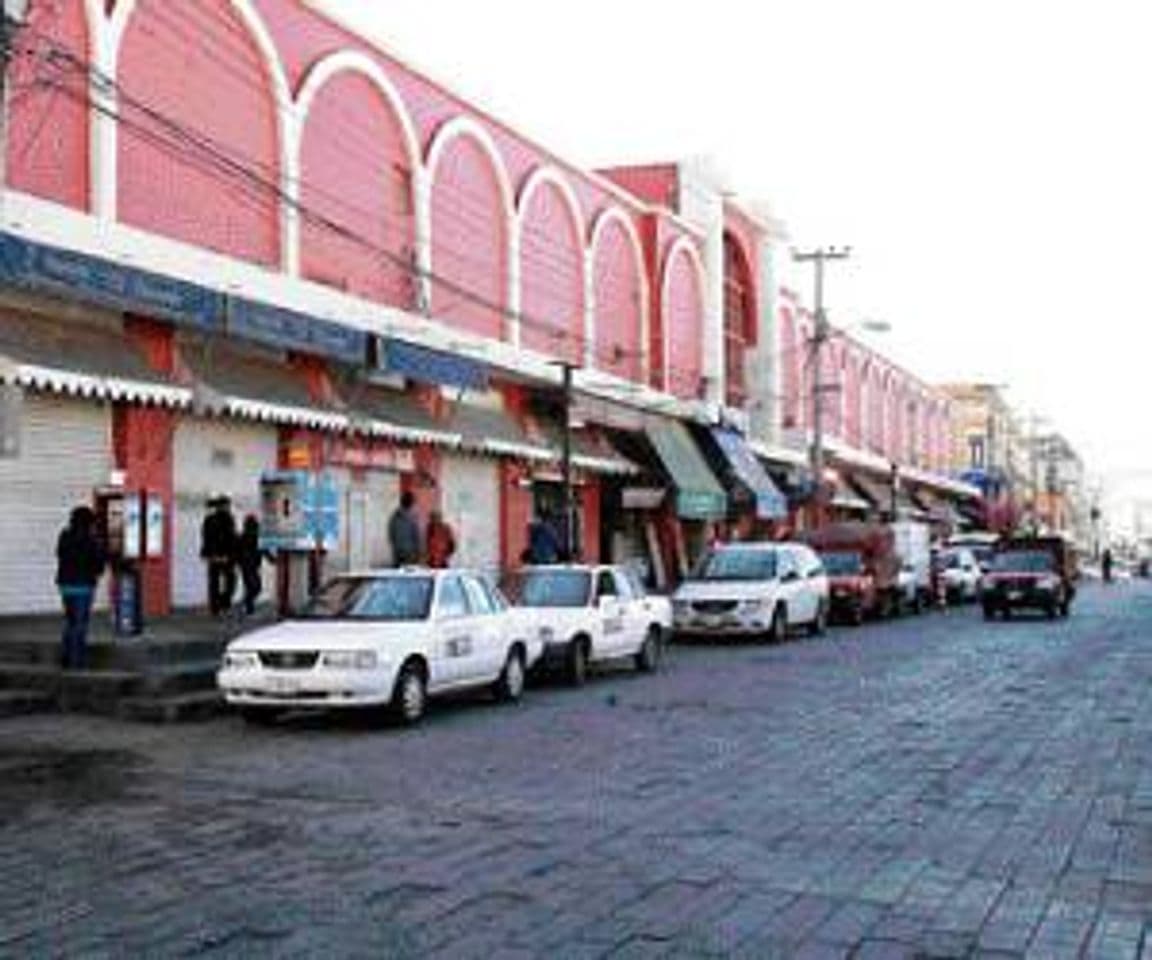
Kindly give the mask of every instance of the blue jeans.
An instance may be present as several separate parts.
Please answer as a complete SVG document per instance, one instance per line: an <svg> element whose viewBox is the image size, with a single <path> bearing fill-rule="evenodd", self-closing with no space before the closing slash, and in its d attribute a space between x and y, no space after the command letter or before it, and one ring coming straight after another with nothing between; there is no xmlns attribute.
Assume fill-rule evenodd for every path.
<svg viewBox="0 0 1152 960"><path fill-rule="evenodd" d="M62 640L62 664L65 669L83 669L86 663L87 637L94 594L94 588L74 587L65 587L60 589L65 619Z"/></svg>

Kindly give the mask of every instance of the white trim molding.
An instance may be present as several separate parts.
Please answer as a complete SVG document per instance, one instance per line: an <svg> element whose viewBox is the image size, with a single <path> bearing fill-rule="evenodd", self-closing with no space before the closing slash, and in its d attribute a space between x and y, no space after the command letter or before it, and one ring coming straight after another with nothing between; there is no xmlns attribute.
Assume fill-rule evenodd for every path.
<svg viewBox="0 0 1152 960"><path fill-rule="evenodd" d="M662 265L661 286L661 312L664 379L663 387L666 392L671 392L670 347L671 339L668 328L669 293L672 271L676 258L682 254L686 254L694 267L697 276L700 312L700 342L698 346L701 358L701 376L706 374L704 364L705 338L707 334L706 284L707 278L701 254L691 239L685 236L679 236L673 241L666 252Z"/></svg>
<svg viewBox="0 0 1152 960"><path fill-rule="evenodd" d="M634 221L621 207L613 205L606 208L597 216L592 225L586 256L589 264L590 284L593 290L593 303L598 299L595 295L595 280L596 257L603 233L612 222L621 224L632 245L640 292L640 324L641 382L646 388L649 384L651 368L650 348L651 326L650 306L651 295L642 242ZM598 317L593 314L589 334L589 348L595 358L595 338L598 332Z"/></svg>

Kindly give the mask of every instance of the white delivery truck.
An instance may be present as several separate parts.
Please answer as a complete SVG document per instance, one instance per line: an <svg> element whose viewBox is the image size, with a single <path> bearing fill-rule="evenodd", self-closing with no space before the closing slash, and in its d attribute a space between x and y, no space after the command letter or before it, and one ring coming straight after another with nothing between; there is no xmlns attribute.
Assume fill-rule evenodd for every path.
<svg viewBox="0 0 1152 960"><path fill-rule="evenodd" d="M900 581L905 602L917 611L926 606L932 606L935 600L932 590L931 532L928 524L912 521L899 521L891 524L895 540L895 549L901 565Z"/></svg>

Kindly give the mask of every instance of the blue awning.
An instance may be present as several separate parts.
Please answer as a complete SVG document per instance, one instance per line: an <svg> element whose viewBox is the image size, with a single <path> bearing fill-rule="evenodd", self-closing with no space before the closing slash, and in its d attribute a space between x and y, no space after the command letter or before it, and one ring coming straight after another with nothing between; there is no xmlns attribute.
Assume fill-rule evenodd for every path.
<svg viewBox="0 0 1152 960"><path fill-rule="evenodd" d="M480 391L488 388L488 370L485 365L471 359L427 348L407 342L393 339L383 339L380 343L379 367L384 371L399 374L422 383L447 386Z"/></svg>
<svg viewBox="0 0 1152 960"><path fill-rule="evenodd" d="M788 502L740 434L730 429L712 428L712 435L738 480L755 496L756 514L760 519L782 519L788 516Z"/></svg>

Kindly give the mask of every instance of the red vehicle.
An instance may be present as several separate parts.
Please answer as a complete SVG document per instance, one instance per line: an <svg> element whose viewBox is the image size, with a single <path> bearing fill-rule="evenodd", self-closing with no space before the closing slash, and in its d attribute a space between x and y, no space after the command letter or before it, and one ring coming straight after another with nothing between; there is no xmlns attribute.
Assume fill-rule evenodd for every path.
<svg viewBox="0 0 1152 960"><path fill-rule="evenodd" d="M1073 546L1060 537L1018 537L1003 540L997 546L982 582L981 599L985 618L991 620L999 613L1007 620L1016 609L1038 609L1051 619L1068 616L1075 596L1078 577L1077 555Z"/></svg>
<svg viewBox="0 0 1152 960"><path fill-rule="evenodd" d="M832 617L857 625L870 617L885 617L897 614L901 607L899 579L900 562L896 549L894 534L890 527L881 523L845 522L806 532L802 537L820 556L829 580Z"/></svg>

